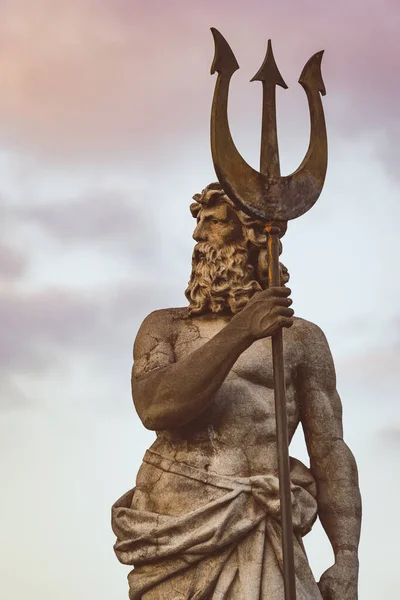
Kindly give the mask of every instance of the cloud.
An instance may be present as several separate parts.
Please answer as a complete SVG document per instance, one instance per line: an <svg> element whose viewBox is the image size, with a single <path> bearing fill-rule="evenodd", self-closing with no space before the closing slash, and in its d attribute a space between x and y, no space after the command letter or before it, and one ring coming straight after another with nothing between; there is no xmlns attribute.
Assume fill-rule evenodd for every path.
<svg viewBox="0 0 400 600"><path fill-rule="evenodd" d="M398 123L399 82L396 77L399 45L397 26L397 6L395 2L337 2L328 6L317 2L275 4L272 12L269 4L256 0L245 5L238 2L185 2L174 0L166 4L151 0L144 2L73 0L67 4L59 0L9 0L2 3L0 14L1 64L0 75L0 117L5 139L19 147L28 147L32 151L46 151L49 158L68 151L70 158L83 152L90 156L105 153L118 160L118 153L132 150L138 158L163 153L186 138L186 132L201 136L208 128L210 103L215 80L208 75L214 49L209 26L219 27L231 44L243 68L235 78L243 83L237 104L260 92L254 86L244 85L262 62L267 37L275 39L276 56L289 84L294 82L307 58L321 48L326 48L323 70L328 90L330 131L351 136L374 129L389 131L394 119ZM293 101L303 93L299 90L282 103L290 113L292 129L302 108ZM249 106L248 112L239 111L241 127L252 126L259 117Z"/></svg>
<svg viewBox="0 0 400 600"><path fill-rule="evenodd" d="M69 201L57 204L54 202L37 204L33 207L25 207L14 211L14 216L20 220L36 225L59 242L66 245L112 243L114 246L128 248L132 254L153 254L153 237L155 233L146 212L147 199L145 193L141 193L140 203L136 198L130 198L126 192L110 190L90 193L87 197L73 198Z"/></svg>
<svg viewBox="0 0 400 600"><path fill-rule="evenodd" d="M93 256L97 254L99 261L114 259L127 266L126 271L137 268L148 269L155 265L161 252L159 241L161 223L152 216L152 205L155 201L146 190L136 190L133 183L129 190L118 187L101 187L94 176L88 186L77 181L69 185L70 192L69 198L64 189L61 193L55 185L50 185L51 195L47 189L50 183L43 180L43 169L38 169L36 175L32 175L34 188L25 196L23 184L19 187L21 197L16 201L6 196L4 203L4 216L8 222L1 235L9 241L13 237L30 248L30 262L38 267L45 261L44 248L48 248L55 256L59 254L66 259L70 256L78 256L80 250L83 258L85 252L92 252ZM26 275L26 257L10 246L0 245L0 277L9 278Z"/></svg>
<svg viewBox="0 0 400 600"><path fill-rule="evenodd" d="M395 446L397 454L400 449L400 418L398 426L388 426L379 430L378 434L380 443L384 443L386 445L390 444L390 446Z"/></svg>
<svg viewBox="0 0 400 600"><path fill-rule="evenodd" d="M7 282L11 282L21 279L26 272L28 265L28 259L26 254L25 254L19 249L0 241L0 281Z"/></svg>
<svg viewBox="0 0 400 600"><path fill-rule="evenodd" d="M86 293L59 288L49 288L31 292L9 287L2 291L0 318L0 372L2 381L1 394L3 405L9 406L15 399L17 406L26 406L33 397L39 405L49 389L58 389L58 402L81 395L82 389L88 389L89 402L99 391L99 386L108 388L117 381L129 382L134 337L141 322L148 313L162 305L167 306L176 303L176 291L173 286L159 279L152 282L138 281L120 286L99 288Z"/></svg>
<svg viewBox="0 0 400 600"><path fill-rule="evenodd" d="M165 34L164 22L141 14L140 10L126 20L120 11L121 5L114 7L108 3L74 0L70 3L38 1L17 1L2 3L0 34L2 45L2 64L0 82L3 92L0 102L1 119L10 142L20 143L54 152L69 148L88 149L92 152L106 148L114 150L132 143L138 148L145 141L146 133L152 122L156 128L169 121L164 99L179 90L183 74L175 68L160 68L160 60L170 65L182 50L168 31L169 43L162 52L153 52L155 39L163 30ZM188 83L184 86L190 90Z"/></svg>
<svg viewBox="0 0 400 600"><path fill-rule="evenodd" d="M399 363L400 365L400 329L398 320L393 319L392 331L390 331L386 341L381 339L372 344L370 339L369 348L360 351L356 354L345 357L340 360L340 367L343 373L348 376L364 378L369 385L374 382L378 386L383 387L389 383L396 381L400 382ZM381 323L382 330L386 323Z"/></svg>
<svg viewBox="0 0 400 600"><path fill-rule="evenodd" d="M95 339L94 335L101 322L101 308L94 299L80 294L58 289L50 289L28 293L9 288L2 291L0 338L0 370L5 371L15 368L27 371L44 371L52 365L59 351L73 348L78 349L94 343Z"/></svg>

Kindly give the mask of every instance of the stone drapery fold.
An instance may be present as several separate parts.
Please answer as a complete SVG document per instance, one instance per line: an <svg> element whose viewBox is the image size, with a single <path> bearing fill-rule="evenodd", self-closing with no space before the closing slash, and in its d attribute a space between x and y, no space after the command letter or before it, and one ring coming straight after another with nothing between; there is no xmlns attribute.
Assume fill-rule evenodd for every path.
<svg viewBox="0 0 400 600"><path fill-rule="evenodd" d="M130 586L130 600L284 600L282 568L281 527L279 520L279 481L274 475L260 475L246 478L222 476L171 460L151 451L147 451L143 461L156 469L188 478L202 486L212 486L223 491L217 498L200 506L182 515L169 515L133 508L134 489L122 496L112 508L112 526L117 539L114 549L120 562L135 567L128 577ZM316 518L317 510L315 483L309 470L297 460L291 458L292 497L297 600L321 600L321 596L307 561L301 539L310 529Z"/></svg>

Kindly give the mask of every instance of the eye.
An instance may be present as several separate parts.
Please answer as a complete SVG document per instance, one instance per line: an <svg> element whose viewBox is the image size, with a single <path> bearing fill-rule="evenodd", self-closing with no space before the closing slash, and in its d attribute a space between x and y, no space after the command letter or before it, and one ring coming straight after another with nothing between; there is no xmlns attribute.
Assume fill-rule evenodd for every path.
<svg viewBox="0 0 400 600"><path fill-rule="evenodd" d="M211 222L212 224L216 224L220 222L216 219L212 219Z"/></svg>

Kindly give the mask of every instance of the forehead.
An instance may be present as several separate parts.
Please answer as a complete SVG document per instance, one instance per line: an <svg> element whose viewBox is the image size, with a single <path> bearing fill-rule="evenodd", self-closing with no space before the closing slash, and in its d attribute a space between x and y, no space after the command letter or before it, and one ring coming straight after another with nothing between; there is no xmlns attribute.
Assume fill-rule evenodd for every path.
<svg viewBox="0 0 400 600"><path fill-rule="evenodd" d="M213 206L202 206L200 212L203 217L211 217L221 221L226 221L237 220L237 217L234 211L224 202L220 202Z"/></svg>

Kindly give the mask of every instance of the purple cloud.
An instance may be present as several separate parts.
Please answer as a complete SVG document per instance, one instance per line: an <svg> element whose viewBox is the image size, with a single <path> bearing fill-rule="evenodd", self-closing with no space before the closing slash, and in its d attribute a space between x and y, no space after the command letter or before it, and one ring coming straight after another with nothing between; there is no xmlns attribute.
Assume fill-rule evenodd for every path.
<svg viewBox="0 0 400 600"><path fill-rule="evenodd" d="M18 211L14 211L14 215L23 220L27 220L35 223L50 233L61 242L70 243L89 242L99 242L118 239L131 240L138 236L143 237L148 233L148 220L144 211L140 209L124 195L118 193L106 192L79 199L73 199L69 202L60 204L55 203L38 205L31 208L25 208Z"/></svg>
<svg viewBox="0 0 400 600"><path fill-rule="evenodd" d="M89 358L100 378L105 369L118 371L120 365L129 366L134 336L141 322L148 313L159 307L159 303L167 305L172 303L173 289L168 284L160 282L151 284L138 281L136 283L106 289L102 288L86 293L54 288L28 293L10 287L2 291L0 318L0 370L3 388L10 390L18 384L19 375L45 377L71 357ZM123 376L129 380L129 373ZM64 384L60 376L60 385ZM7 393L3 397L7 402Z"/></svg>
<svg viewBox="0 0 400 600"><path fill-rule="evenodd" d="M18 249L5 243L0 242L0 280L11 282L19 279L24 276L27 270L28 262L27 256Z"/></svg>
<svg viewBox="0 0 400 600"><path fill-rule="evenodd" d="M207 0L200 5L176 0L167 4L150 0L145 3L131 3L121 0L112 3L74 0L66 5L59 0L51 3L15 0L2 3L0 25L2 48L0 118L4 131L3 139L34 150L43 150L52 155L65 151L72 157L83 153L92 157L105 152L118 160L116 152L133 152L137 158L156 156L186 140L207 130L214 78L208 74L214 50L209 26L218 27L231 43L248 81L261 62L268 37L273 39L279 64L291 85L295 82L305 61L316 51L325 47L324 75L331 100L330 130L345 135L356 135L371 130L389 130L398 119L399 80L397 76L399 55L398 8L394 1L349 3L342 0L328 5L316 1L276 3L272 11L269 4L258 0L248 3ZM242 123L251 122L251 114L242 115Z"/></svg>

